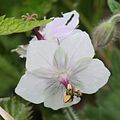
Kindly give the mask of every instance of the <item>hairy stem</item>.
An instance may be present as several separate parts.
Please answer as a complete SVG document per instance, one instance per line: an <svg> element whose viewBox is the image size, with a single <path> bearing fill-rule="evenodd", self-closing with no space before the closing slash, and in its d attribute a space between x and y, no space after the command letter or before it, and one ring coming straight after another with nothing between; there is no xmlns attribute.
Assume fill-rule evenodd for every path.
<svg viewBox="0 0 120 120"><path fill-rule="evenodd" d="M109 21L114 23L119 22L120 22L120 14L116 14L110 18Z"/></svg>
<svg viewBox="0 0 120 120"><path fill-rule="evenodd" d="M69 108L65 108L64 111L65 115L67 119L68 120L80 120L80 118L78 118L78 117L75 113L72 107L67 107Z"/></svg>

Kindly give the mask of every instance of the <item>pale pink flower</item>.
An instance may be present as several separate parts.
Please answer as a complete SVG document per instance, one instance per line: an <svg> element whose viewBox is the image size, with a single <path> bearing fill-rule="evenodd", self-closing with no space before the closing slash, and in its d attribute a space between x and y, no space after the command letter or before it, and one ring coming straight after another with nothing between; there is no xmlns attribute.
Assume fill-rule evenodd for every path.
<svg viewBox="0 0 120 120"><path fill-rule="evenodd" d="M98 59L93 59L95 52L90 38L88 34L78 29L75 29L78 24L79 20L78 21L79 16L76 11L72 11L72 12L64 14L64 18L56 18L50 23L46 25L44 32L46 40L37 40L35 36L30 42L27 49L26 60L26 73L22 77L18 85L15 90L16 93L25 99L33 103L39 104L43 102L45 107L49 107L55 110L72 105L78 103L81 99L80 97L81 93L92 94L96 92L103 86L107 83L110 73L108 69L104 66L103 62ZM59 32L59 29L66 27L66 22L70 17L74 12L74 16L71 21L67 24L69 28L66 28L66 32ZM70 92L72 88L72 93Z"/></svg>

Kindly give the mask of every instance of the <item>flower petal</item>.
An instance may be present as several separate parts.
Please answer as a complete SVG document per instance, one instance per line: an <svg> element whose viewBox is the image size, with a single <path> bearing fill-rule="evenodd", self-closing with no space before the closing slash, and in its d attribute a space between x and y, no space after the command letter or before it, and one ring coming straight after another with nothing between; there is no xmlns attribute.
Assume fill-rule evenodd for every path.
<svg viewBox="0 0 120 120"><path fill-rule="evenodd" d="M27 71L32 74L33 74L38 77L42 79L52 79L56 77L58 73L58 71L54 69L53 70L45 68L41 68L43 69L38 69L34 70L31 72Z"/></svg>
<svg viewBox="0 0 120 120"><path fill-rule="evenodd" d="M93 59L92 61L87 68L77 74L78 75L73 76L72 81L73 84L79 88L82 93L84 93L91 94L96 92L102 87L106 84L109 78L110 74L109 70L104 66L103 62L97 59Z"/></svg>
<svg viewBox="0 0 120 120"><path fill-rule="evenodd" d="M78 61L77 62L75 65L71 66L71 74L74 75L80 72L86 68L87 68L90 63L92 60L92 58L84 57L86 58L82 58Z"/></svg>
<svg viewBox="0 0 120 120"><path fill-rule="evenodd" d="M64 49L68 56L70 67L73 63L74 64L80 59L86 57L90 57L91 59L94 55L95 54L93 46L91 42L91 40L89 36L86 32L83 32L79 30L76 31L76 32L68 37L62 41L61 40L60 46Z"/></svg>
<svg viewBox="0 0 120 120"><path fill-rule="evenodd" d="M66 36L76 28L79 22L79 15L75 10L70 12L69 12L65 14L63 14L63 17L59 17L55 18L52 22L48 23L43 31L43 35L44 33L46 38L47 39L51 37L54 38L58 38L58 39L62 38Z"/></svg>
<svg viewBox="0 0 120 120"><path fill-rule="evenodd" d="M80 98L76 97L75 97L71 103L64 103L64 97L63 99L64 93L66 90L66 89L61 86L59 87L54 86L54 87L51 88L51 91L49 87L49 89L47 93L47 97L44 102L44 106L51 108L54 110L58 110L58 109L70 106L74 104L77 104L80 100Z"/></svg>
<svg viewBox="0 0 120 120"><path fill-rule="evenodd" d="M46 86L46 81L48 80L39 78L38 77L30 73L25 73L27 74L23 75L20 81L15 90L16 93L20 96L29 101L33 103L37 103L36 104L40 103L44 101L44 93Z"/></svg>
<svg viewBox="0 0 120 120"><path fill-rule="evenodd" d="M69 13L63 14L65 20L67 20L67 21L65 21L65 25L67 21L71 18L71 20L69 21L67 26L71 27L71 28L75 29L79 23L79 13L77 11L74 10L70 12L68 12ZM73 18L72 15L73 15ZM72 17L72 18L71 17Z"/></svg>
<svg viewBox="0 0 120 120"><path fill-rule="evenodd" d="M67 56L63 49L60 47L59 46L55 52L53 62L54 66L55 65L58 70L64 70L66 68L67 64Z"/></svg>
<svg viewBox="0 0 120 120"><path fill-rule="evenodd" d="M32 71L38 69L46 68L50 68L52 67L54 54L58 46L58 45L57 41L51 40L40 40L42 41L36 40L32 40L29 45L27 50L27 54L26 67L28 71Z"/></svg>
<svg viewBox="0 0 120 120"><path fill-rule="evenodd" d="M52 31L48 32L45 33L45 38L48 39L59 39L59 40L63 39L67 36L71 34L74 29L70 28L69 26L61 25L60 27L56 28L55 27Z"/></svg>

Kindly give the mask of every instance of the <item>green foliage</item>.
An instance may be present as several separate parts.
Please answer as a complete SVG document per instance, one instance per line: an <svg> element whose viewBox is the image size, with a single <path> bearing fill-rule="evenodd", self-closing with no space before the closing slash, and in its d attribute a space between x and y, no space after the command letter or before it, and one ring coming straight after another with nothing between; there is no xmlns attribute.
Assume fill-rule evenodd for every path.
<svg viewBox="0 0 120 120"><path fill-rule="evenodd" d="M40 109L42 113L42 119L45 120L66 120L64 114L63 116L63 112L61 110L55 111L54 111L48 108L43 107L45 106L40 106Z"/></svg>
<svg viewBox="0 0 120 120"><path fill-rule="evenodd" d="M17 98L15 97L11 97L13 98L6 98L0 99L0 107L1 105L3 109L4 108L15 120L30 120L31 117L32 119L31 113L32 115L32 110L30 109L32 109L30 105L27 104L29 103L25 103L21 101ZM2 120L2 118L0 118L0 120Z"/></svg>
<svg viewBox="0 0 120 120"><path fill-rule="evenodd" d="M1 91L0 96L2 92L3 93L8 91L6 90L9 90L10 86L13 87L13 85L16 85L17 79L19 75L19 73L13 65L8 61L7 61L5 57L0 55L0 71L2 71L2 73L0 73L1 80L0 81L2 84L0 84L0 89ZM7 85L6 83L7 81ZM7 69L4 69L5 68ZM13 72L10 72L11 71Z"/></svg>
<svg viewBox="0 0 120 120"><path fill-rule="evenodd" d="M108 5L111 11L111 12L115 14L115 13L119 13L120 11L120 3L116 2L118 1L112 0L108 0Z"/></svg>
<svg viewBox="0 0 120 120"><path fill-rule="evenodd" d="M23 8L24 9L20 10L21 14L27 13L28 12L32 14L33 13L37 13L41 19L42 18L46 15L44 14L46 14L52 9L53 5L57 0L36 0L28 1L30 0L25 0L23 3ZM48 17L47 15L46 17Z"/></svg>
<svg viewBox="0 0 120 120"><path fill-rule="evenodd" d="M0 35L6 35L14 33L17 33L29 31L36 27L43 25L44 25L49 22L51 21L51 19L38 21L39 20L31 21L20 19L16 19L13 17L9 18L5 18L5 16L1 16L0 19Z"/></svg>

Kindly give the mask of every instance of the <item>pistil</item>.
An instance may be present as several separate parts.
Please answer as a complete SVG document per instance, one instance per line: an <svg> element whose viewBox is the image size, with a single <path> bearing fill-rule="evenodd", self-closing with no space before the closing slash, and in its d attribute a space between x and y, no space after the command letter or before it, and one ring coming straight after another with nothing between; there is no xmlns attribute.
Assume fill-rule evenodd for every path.
<svg viewBox="0 0 120 120"><path fill-rule="evenodd" d="M60 83L64 85L66 89L67 87L67 86L69 83L69 76L65 73L61 74L60 73L59 79Z"/></svg>
<svg viewBox="0 0 120 120"><path fill-rule="evenodd" d="M38 30L34 28L32 31L34 35L35 33L35 37L36 36L38 40L46 40L44 38Z"/></svg>

